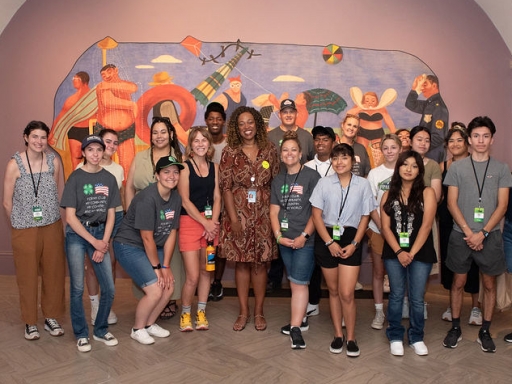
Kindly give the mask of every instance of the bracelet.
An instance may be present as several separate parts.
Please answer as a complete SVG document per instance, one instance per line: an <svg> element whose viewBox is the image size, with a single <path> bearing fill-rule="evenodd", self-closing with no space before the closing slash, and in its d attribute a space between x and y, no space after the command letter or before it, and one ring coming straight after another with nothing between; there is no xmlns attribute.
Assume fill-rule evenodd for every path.
<svg viewBox="0 0 512 384"><path fill-rule="evenodd" d="M162 267L160 263L159 262L156 266L152 266L152 268L155 270L163 268Z"/></svg>
<svg viewBox="0 0 512 384"><path fill-rule="evenodd" d="M170 266L161 265L161 268L164 269L170 269Z"/></svg>
<svg viewBox="0 0 512 384"><path fill-rule="evenodd" d="M283 236L281 235L279 235L276 240L277 244L279 245L280 244L279 241Z"/></svg>
<svg viewBox="0 0 512 384"><path fill-rule="evenodd" d="M334 241L332 238L331 240L325 243L325 246L329 247L330 245L334 243Z"/></svg>
<svg viewBox="0 0 512 384"><path fill-rule="evenodd" d="M395 252L396 257L397 256L401 253L405 251L404 250L400 248L399 250Z"/></svg>

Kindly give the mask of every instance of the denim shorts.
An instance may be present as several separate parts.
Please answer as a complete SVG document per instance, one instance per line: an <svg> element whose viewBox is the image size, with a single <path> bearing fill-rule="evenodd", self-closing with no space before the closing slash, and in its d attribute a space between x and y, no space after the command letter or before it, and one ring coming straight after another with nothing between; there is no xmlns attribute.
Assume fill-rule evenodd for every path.
<svg viewBox="0 0 512 384"><path fill-rule="evenodd" d="M280 253L287 272L287 277L290 282L300 285L308 285L315 266L314 245L305 246L300 249L294 249L280 245L279 246Z"/></svg>
<svg viewBox="0 0 512 384"><path fill-rule="evenodd" d="M158 280L155 272L148 258L144 249L115 241L114 240L113 245L117 261L140 289L157 282ZM164 255L163 248L157 246L157 251L160 264L163 264L164 260Z"/></svg>

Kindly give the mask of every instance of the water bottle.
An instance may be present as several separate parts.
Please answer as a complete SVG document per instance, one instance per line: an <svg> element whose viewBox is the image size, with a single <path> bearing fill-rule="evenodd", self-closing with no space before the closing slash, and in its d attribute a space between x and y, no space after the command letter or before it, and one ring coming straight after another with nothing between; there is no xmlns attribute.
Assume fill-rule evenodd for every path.
<svg viewBox="0 0 512 384"><path fill-rule="evenodd" d="M208 241L206 251L206 271L215 271L215 253L216 249L214 246L212 241Z"/></svg>

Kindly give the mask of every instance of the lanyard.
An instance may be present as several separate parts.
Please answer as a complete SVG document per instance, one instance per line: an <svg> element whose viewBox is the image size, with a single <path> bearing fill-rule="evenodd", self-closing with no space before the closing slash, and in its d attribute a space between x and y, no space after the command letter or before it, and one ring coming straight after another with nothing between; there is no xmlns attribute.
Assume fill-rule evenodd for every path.
<svg viewBox="0 0 512 384"><path fill-rule="evenodd" d="M285 213L286 213L289 200L292 193L293 186L297 180L298 177L303 167L304 166L301 166L298 173L296 175L293 182L290 186L290 188L289 193L284 206ZM285 185L287 184L286 181L287 175L287 171L285 174Z"/></svg>
<svg viewBox="0 0 512 384"><path fill-rule="evenodd" d="M338 224L344 207L347 200L348 200L348 196L350 189L352 177L352 173L351 172L351 176L345 197L345 199L343 199L343 188L340 180L341 194L341 198L339 214L337 220Z"/></svg>
<svg viewBox="0 0 512 384"><path fill-rule="evenodd" d="M408 222L408 218L407 205L403 204L400 201L401 217L401 232L408 232L407 224Z"/></svg>
<svg viewBox="0 0 512 384"><path fill-rule="evenodd" d="M330 169L332 164L330 163L323 177L327 176L328 173ZM318 173L319 173L318 171L318 167L315 163L315 168Z"/></svg>
<svg viewBox="0 0 512 384"><path fill-rule="evenodd" d="M30 162L28 156L27 152L25 152L27 161L29 168L31 177L33 184L34 193L37 200L38 195L38 191L42 174L42 169L44 156L42 152L41 154L42 154L41 164L37 186L36 185Z"/></svg>
<svg viewBox="0 0 512 384"><path fill-rule="evenodd" d="M472 157L470 157L477 185L479 194L479 204L481 203L481 199L483 191L485 181L488 168L490 160L490 156L489 159L488 159L484 174L482 182L482 186L480 188L480 184L479 182L474 164Z"/></svg>

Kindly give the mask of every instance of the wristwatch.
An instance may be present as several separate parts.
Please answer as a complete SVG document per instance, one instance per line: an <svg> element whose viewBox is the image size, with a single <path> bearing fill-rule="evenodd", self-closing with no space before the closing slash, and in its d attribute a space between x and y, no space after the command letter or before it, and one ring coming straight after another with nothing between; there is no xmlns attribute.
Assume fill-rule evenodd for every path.
<svg viewBox="0 0 512 384"><path fill-rule="evenodd" d="M307 239L311 238L310 237L310 235L308 233L304 232L303 232L300 234Z"/></svg>
<svg viewBox="0 0 512 384"><path fill-rule="evenodd" d="M482 234L483 232L484 238L487 238L489 234L489 232L484 229L481 229Z"/></svg>
<svg viewBox="0 0 512 384"><path fill-rule="evenodd" d="M155 266L153 266L151 267L155 270L163 268L162 267L160 263Z"/></svg>
<svg viewBox="0 0 512 384"><path fill-rule="evenodd" d="M352 246L353 244L356 249L357 249L359 244L357 241L353 240L351 242Z"/></svg>

